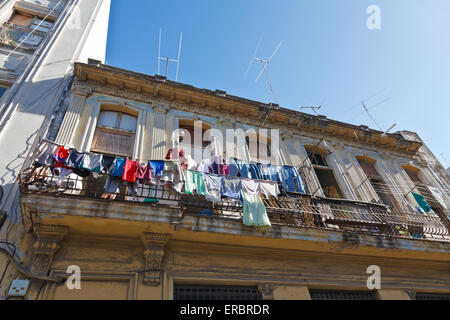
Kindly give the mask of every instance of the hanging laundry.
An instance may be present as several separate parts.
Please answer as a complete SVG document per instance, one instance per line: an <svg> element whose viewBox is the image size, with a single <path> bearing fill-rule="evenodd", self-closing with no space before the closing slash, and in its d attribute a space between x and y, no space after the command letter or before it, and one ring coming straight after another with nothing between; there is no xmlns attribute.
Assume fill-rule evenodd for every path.
<svg viewBox="0 0 450 320"><path fill-rule="evenodd" d="M114 165L115 158L116 157L103 155L101 161L101 165L100 172L103 174L108 174L111 170L113 165Z"/></svg>
<svg viewBox="0 0 450 320"><path fill-rule="evenodd" d="M131 196L136 197L138 194L138 184L136 183L131 182L127 182L127 192L128 196Z"/></svg>
<svg viewBox="0 0 450 320"><path fill-rule="evenodd" d="M242 202L242 193L241 195L242 187L242 179L238 178L230 177L225 177L222 181L221 196L225 198L238 200Z"/></svg>
<svg viewBox="0 0 450 320"><path fill-rule="evenodd" d="M105 192L108 193L112 194L117 193L119 192L119 188L122 180L120 176L108 176L107 180L104 187Z"/></svg>
<svg viewBox="0 0 450 320"><path fill-rule="evenodd" d="M428 213L432 210L431 208L423 196L419 194L413 192L412 194L416 201L423 210L427 213Z"/></svg>
<svg viewBox="0 0 450 320"><path fill-rule="evenodd" d="M73 168L71 168L67 167L64 163L57 161L53 170L53 174L57 176L58 176L58 183L57 181L58 186L61 186L64 179L69 176L73 172Z"/></svg>
<svg viewBox="0 0 450 320"><path fill-rule="evenodd" d="M165 161L150 161L150 165L153 172L156 176L161 176L162 172L164 171L165 165Z"/></svg>
<svg viewBox="0 0 450 320"><path fill-rule="evenodd" d="M109 174L114 177L122 177L124 172L124 168L127 161L127 159L125 158L115 158L112 166L110 170Z"/></svg>
<svg viewBox="0 0 450 320"><path fill-rule="evenodd" d="M74 174L82 178L86 178L90 176L91 175L91 171L80 168L74 168L73 170L73 174Z"/></svg>
<svg viewBox="0 0 450 320"><path fill-rule="evenodd" d="M442 192L438 189L430 186L428 187L433 196L438 202L442 207L445 211L446 209L447 211L448 207L445 202L443 196Z"/></svg>
<svg viewBox="0 0 450 320"><path fill-rule="evenodd" d="M82 164L84 157L84 153L80 153L75 150L76 149L71 149L69 152L68 157L65 163L68 167L76 168L80 168Z"/></svg>
<svg viewBox="0 0 450 320"><path fill-rule="evenodd" d="M125 163L124 169L123 172L122 180L129 182L135 183L136 181L136 176L137 168L140 164L139 161L135 161L129 160L127 159Z"/></svg>
<svg viewBox="0 0 450 320"><path fill-rule="evenodd" d="M261 174L261 170L262 164L258 163L256 163L252 162L251 164L250 162L249 170L251 174L252 179L261 180L263 179Z"/></svg>
<svg viewBox="0 0 450 320"><path fill-rule="evenodd" d="M206 196L207 195L204 177L202 172L187 170L186 169L185 178L185 193L188 194L192 194L195 190L197 194L198 195Z"/></svg>
<svg viewBox="0 0 450 320"><path fill-rule="evenodd" d="M181 193L184 180L184 177L180 162L176 161L165 161L164 170L161 175L159 181L163 183L170 183L175 190L179 193Z"/></svg>
<svg viewBox="0 0 450 320"><path fill-rule="evenodd" d="M267 211L265 206L260 197L260 183L252 180L242 180L242 185L243 211L243 221L244 225L249 226L256 226L260 227L265 226L272 226L267 215Z"/></svg>
<svg viewBox="0 0 450 320"><path fill-rule="evenodd" d="M284 189L289 192L294 192L305 193L303 183L299 174L296 168L289 166L284 166L281 171L280 178Z"/></svg>
<svg viewBox="0 0 450 320"><path fill-rule="evenodd" d="M39 146L36 151L34 156L35 158L35 163L36 163L40 166L52 166L54 161L54 155L57 151L59 147L58 145L48 141L43 141Z"/></svg>
<svg viewBox="0 0 450 320"><path fill-rule="evenodd" d="M70 149L67 148L67 149L63 146L59 146L55 154L54 155L54 159L58 162L65 163L68 158L70 150Z"/></svg>
<svg viewBox="0 0 450 320"><path fill-rule="evenodd" d="M208 174L210 173L202 173L204 177L206 190L206 196L205 196L207 200L218 203L221 203L221 190L224 178L223 176Z"/></svg>
<svg viewBox="0 0 450 320"><path fill-rule="evenodd" d="M184 158L184 160L185 168L189 170L197 170L197 164L195 160L188 154L186 154Z"/></svg>
<svg viewBox="0 0 450 320"><path fill-rule="evenodd" d="M198 171L205 173L214 173L214 172L211 159L205 159L201 161L201 162L198 166Z"/></svg>
<svg viewBox="0 0 450 320"><path fill-rule="evenodd" d="M140 183L145 184L149 184L149 183L151 180L152 171L151 167L150 162L146 162L148 163L139 163L137 167L136 176L136 178Z"/></svg>
<svg viewBox="0 0 450 320"><path fill-rule="evenodd" d="M214 174L225 175L225 169L226 163L224 159L220 156L217 156L213 158L212 165L213 172Z"/></svg>
<svg viewBox="0 0 450 320"><path fill-rule="evenodd" d="M167 154L165 159L168 160L178 160L183 159L185 154L183 150L183 149L176 147L177 148L170 149Z"/></svg>
<svg viewBox="0 0 450 320"><path fill-rule="evenodd" d="M261 190L261 194L265 195L268 198L272 196L278 199L278 197L280 193L279 188L277 183L271 183L261 182L260 185Z"/></svg>
<svg viewBox="0 0 450 320"><path fill-rule="evenodd" d="M81 166L82 169L89 170L89 171L99 173L101 168L103 156L98 154L90 153L85 153Z"/></svg>
<svg viewBox="0 0 450 320"><path fill-rule="evenodd" d="M229 168L229 176L237 177L238 176L245 178L251 178L249 167L244 161L236 159L237 158L232 158L230 159Z"/></svg>
<svg viewBox="0 0 450 320"><path fill-rule="evenodd" d="M275 182L281 182L280 177L282 170L283 169L279 166L274 166L270 164L266 164L268 165L263 165L263 167L261 169L261 173L263 180L265 180Z"/></svg>

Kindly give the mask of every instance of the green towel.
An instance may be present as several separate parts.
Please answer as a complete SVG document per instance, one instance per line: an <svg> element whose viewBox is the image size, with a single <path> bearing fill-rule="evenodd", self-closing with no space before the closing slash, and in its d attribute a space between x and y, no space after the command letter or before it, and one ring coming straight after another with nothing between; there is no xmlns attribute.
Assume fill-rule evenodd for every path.
<svg viewBox="0 0 450 320"><path fill-rule="evenodd" d="M414 193L412 193L416 201L423 210L427 213L429 213L431 210L431 208L422 195Z"/></svg>
<svg viewBox="0 0 450 320"><path fill-rule="evenodd" d="M186 175L185 189L185 193L188 194L193 194L193 191L196 191L197 195L201 195L206 196L207 194L206 187L203 175L203 173L201 172L186 170L185 177Z"/></svg>

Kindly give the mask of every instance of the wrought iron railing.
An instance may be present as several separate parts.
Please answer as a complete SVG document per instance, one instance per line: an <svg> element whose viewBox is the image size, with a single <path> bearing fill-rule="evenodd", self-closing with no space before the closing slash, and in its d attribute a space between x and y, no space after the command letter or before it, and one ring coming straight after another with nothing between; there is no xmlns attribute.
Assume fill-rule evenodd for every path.
<svg viewBox="0 0 450 320"><path fill-rule="evenodd" d="M437 239L450 241L449 226L438 216L432 213L428 214L409 212L393 212L386 206L377 204L339 199L313 198L309 195L289 193L281 195L278 199L272 197L263 199L271 222L273 226L283 226L337 230L341 230L399 237L422 239ZM184 215L191 216L205 217L215 219L228 219L241 220L243 216L243 206L238 200L222 199L222 203L213 203L200 196L186 194L177 192L167 185L156 186L137 183L135 185L123 182L115 195L105 193L104 187L107 176L82 178L73 174L62 180L52 174L49 168L44 168L31 169L22 173L19 179L22 192L75 196L98 199L108 199L116 201L124 201L139 202L154 205L167 205L181 210Z"/></svg>

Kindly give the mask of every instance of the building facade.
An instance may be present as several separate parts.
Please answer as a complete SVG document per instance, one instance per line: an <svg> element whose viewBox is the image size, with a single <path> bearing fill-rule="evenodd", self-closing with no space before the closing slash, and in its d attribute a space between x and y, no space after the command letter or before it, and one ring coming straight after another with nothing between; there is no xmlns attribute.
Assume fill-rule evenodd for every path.
<svg viewBox="0 0 450 320"><path fill-rule="evenodd" d="M19 190L16 180L29 153L46 133L55 116L68 109L74 64L76 61L88 62L88 57L104 62L105 59L110 0L1 0L0 6L0 145L3 151L0 156L0 219L1 223L0 240L8 242L12 241L17 244L16 257L23 257L26 253L19 244L24 231L21 221L22 214L19 201ZM9 260L0 254L0 297L5 297L15 273Z"/></svg>
<svg viewBox="0 0 450 320"><path fill-rule="evenodd" d="M2 289L14 279L30 280L24 299L336 299L445 299L450 293L449 179L446 171L414 132L405 132L390 134L335 121L233 96L218 90L212 91L170 81L161 76L149 76L93 62L89 64L76 63L71 81L68 107L59 109L51 121L39 130L46 133L40 136L18 175L21 234L15 240L20 256L9 250L11 257L10 277L3 278ZM279 139L279 147L268 152L280 165L296 169L302 184L295 190L287 190L276 198L262 198L271 227L253 227L244 224L245 210L238 202L223 198L218 202L165 185L137 184L133 194L131 185L122 183L114 195L104 193L108 175L92 174L88 176L72 173L61 178L44 165L35 165L43 144L64 146L80 153L100 154L142 161L163 161L170 150L178 147L173 134L178 129L195 134L196 123L201 123L200 132L216 129L226 135L226 130L277 129L280 137L256 138L271 147ZM235 148L236 157L247 165L257 160L248 139ZM74 270L81 271L81 288L71 290L65 282ZM381 289L369 290L371 270L380 270ZM193 159L196 148L202 151L209 146L202 141L189 149ZM417 196L422 196L427 205L420 204Z"/></svg>

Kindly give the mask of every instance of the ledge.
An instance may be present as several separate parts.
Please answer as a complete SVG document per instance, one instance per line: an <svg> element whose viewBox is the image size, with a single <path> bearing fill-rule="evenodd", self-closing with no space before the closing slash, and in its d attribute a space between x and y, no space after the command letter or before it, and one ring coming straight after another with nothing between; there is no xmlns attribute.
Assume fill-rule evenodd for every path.
<svg viewBox="0 0 450 320"><path fill-rule="evenodd" d="M186 241L196 241L212 243L222 243L265 248L341 253L368 256L374 256L420 260L450 261L450 242L429 240L398 238L362 233L350 233L344 231L302 227L294 227L274 225L269 231L262 231L244 226L240 219L211 218L186 215L182 217L178 208L164 205L155 206L144 204L84 199L78 197L62 196L58 197L38 194L22 194L20 199L24 214L24 218L27 224L45 223L63 225L69 227L70 232L74 234L88 234L102 236L109 236L139 238L143 232L154 232L171 234L171 239Z"/></svg>

